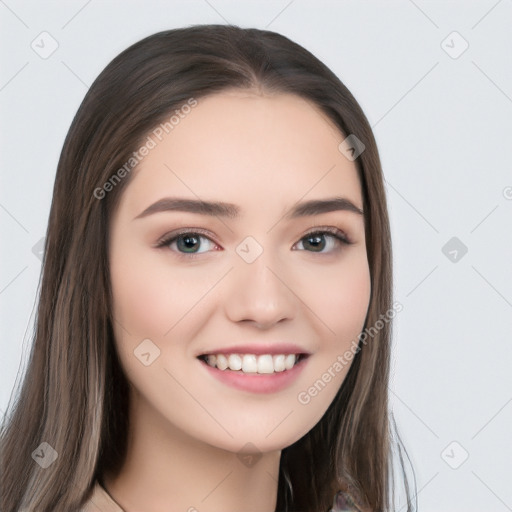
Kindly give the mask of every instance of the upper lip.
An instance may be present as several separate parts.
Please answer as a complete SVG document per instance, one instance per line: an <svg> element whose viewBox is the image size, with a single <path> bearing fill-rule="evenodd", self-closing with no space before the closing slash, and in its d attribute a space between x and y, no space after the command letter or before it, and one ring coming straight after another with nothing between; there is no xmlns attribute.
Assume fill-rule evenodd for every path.
<svg viewBox="0 0 512 512"><path fill-rule="evenodd" d="M309 352L298 345L289 343L266 343L260 342L262 343L240 345L241 344L223 348L214 348L198 353L197 357L208 355L225 354L248 354L261 355L268 354L272 355L287 354L301 354L310 355L310 352Z"/></svg>

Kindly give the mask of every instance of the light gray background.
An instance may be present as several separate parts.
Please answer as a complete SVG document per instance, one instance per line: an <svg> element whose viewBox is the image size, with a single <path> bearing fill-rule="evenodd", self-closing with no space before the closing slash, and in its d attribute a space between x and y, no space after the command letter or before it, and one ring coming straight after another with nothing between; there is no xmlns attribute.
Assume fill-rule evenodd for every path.
<svg viewBox="0 0 512 512"><path fill-rule="evenodd" d="M0 0L1 46L0 106L1 110L1 167L0 218L2 264L0 274L1 337L0 413L5 410L19 371L27 354L41 263L33 249L45 233L56 166L65 135L88 86L115 55L136 41L156 31L199 23L229 23L278 31L309 49L335 72L360 102L375 132L386 178L394 244L395 296L405 308L395 319L391 397L397 422L416 471L420 511L512 511L512 379L511 375L512 347L512 157L512 1L341 1L337 2L289 1L239 2L218 0L181 2L87 1L48 2ZM45 30L59 43L56 51L44 60L30 45L42 52L51 49L51 39L39 35ZM457 245L442 249L453 236Z"/></svg>

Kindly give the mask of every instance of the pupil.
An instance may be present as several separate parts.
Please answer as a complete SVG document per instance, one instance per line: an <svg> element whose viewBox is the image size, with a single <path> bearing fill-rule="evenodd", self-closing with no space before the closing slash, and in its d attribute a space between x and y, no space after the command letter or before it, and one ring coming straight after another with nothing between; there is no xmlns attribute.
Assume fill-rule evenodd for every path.
<svg viewBox="0 0 512 512"><path fill-rule="evenodd" d="M186 235L179 238L178 239L178 246L180 246L180 242L183 241L182 245L181 243L181 248L182 248L187 252L193 252L194 248L193 246L198 244L198 238L199 237ZM189 246L192 245L192 247Z"/></svg>
<svg viewBox="0 0 512 512"><path fill-rule="evenodd" d="M321 252L325 246L325 241L324 239L323 244L321 243L323 238L323 235L311 235L307 237L308 242L312 240L313 240L313 245L314 249L318 249L320 253ZM321 244L321 246L320 247L315 244Z"/></svg>

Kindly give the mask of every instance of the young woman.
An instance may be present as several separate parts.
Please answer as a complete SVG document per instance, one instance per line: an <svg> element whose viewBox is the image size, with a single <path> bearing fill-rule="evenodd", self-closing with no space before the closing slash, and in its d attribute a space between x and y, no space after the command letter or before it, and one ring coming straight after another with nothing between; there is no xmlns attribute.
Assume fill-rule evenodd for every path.
<svg viewBox="0 0 512 512"><path fill-rule="evenodd" d="M329 69L305 49L275 32L219 25L200 25L157 33L124 50L105 69L91 87L77 113L65 141L57 171L46 242L34 345L23 385L1 431L2 486L0 503L2 511L187 511L192 512L393 510L394 482L391 417L388 408L388 388L391 322L398 306L392 302L391 248L386 199L377 147L367 119L351 93ZM399 451L408 511L412 509L402 457Z"/></svg>

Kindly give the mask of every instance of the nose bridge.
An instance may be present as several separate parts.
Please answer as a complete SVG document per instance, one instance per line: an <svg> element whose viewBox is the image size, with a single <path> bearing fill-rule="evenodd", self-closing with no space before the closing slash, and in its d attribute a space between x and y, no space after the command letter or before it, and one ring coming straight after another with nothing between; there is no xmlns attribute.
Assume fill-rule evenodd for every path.
<svg viewBox="0 0 512 512"><path fill-rule="evenodd" d="M279 263L276 252L268 248L261 247L261 252L251 262L251 258L246 259L245 255L256 249L249 240L245 246L243 242L237 249L239 256L232 275L232 286L230 290L230 295L226 302L226 312L232 321L238 321L243 320L252 321L260 325L269 326L285 318L292 318L294 307L294 295L285 284L287 278L283 275L282 267ZM249 248L249 252L244 253L243 249Z"/></svg>

